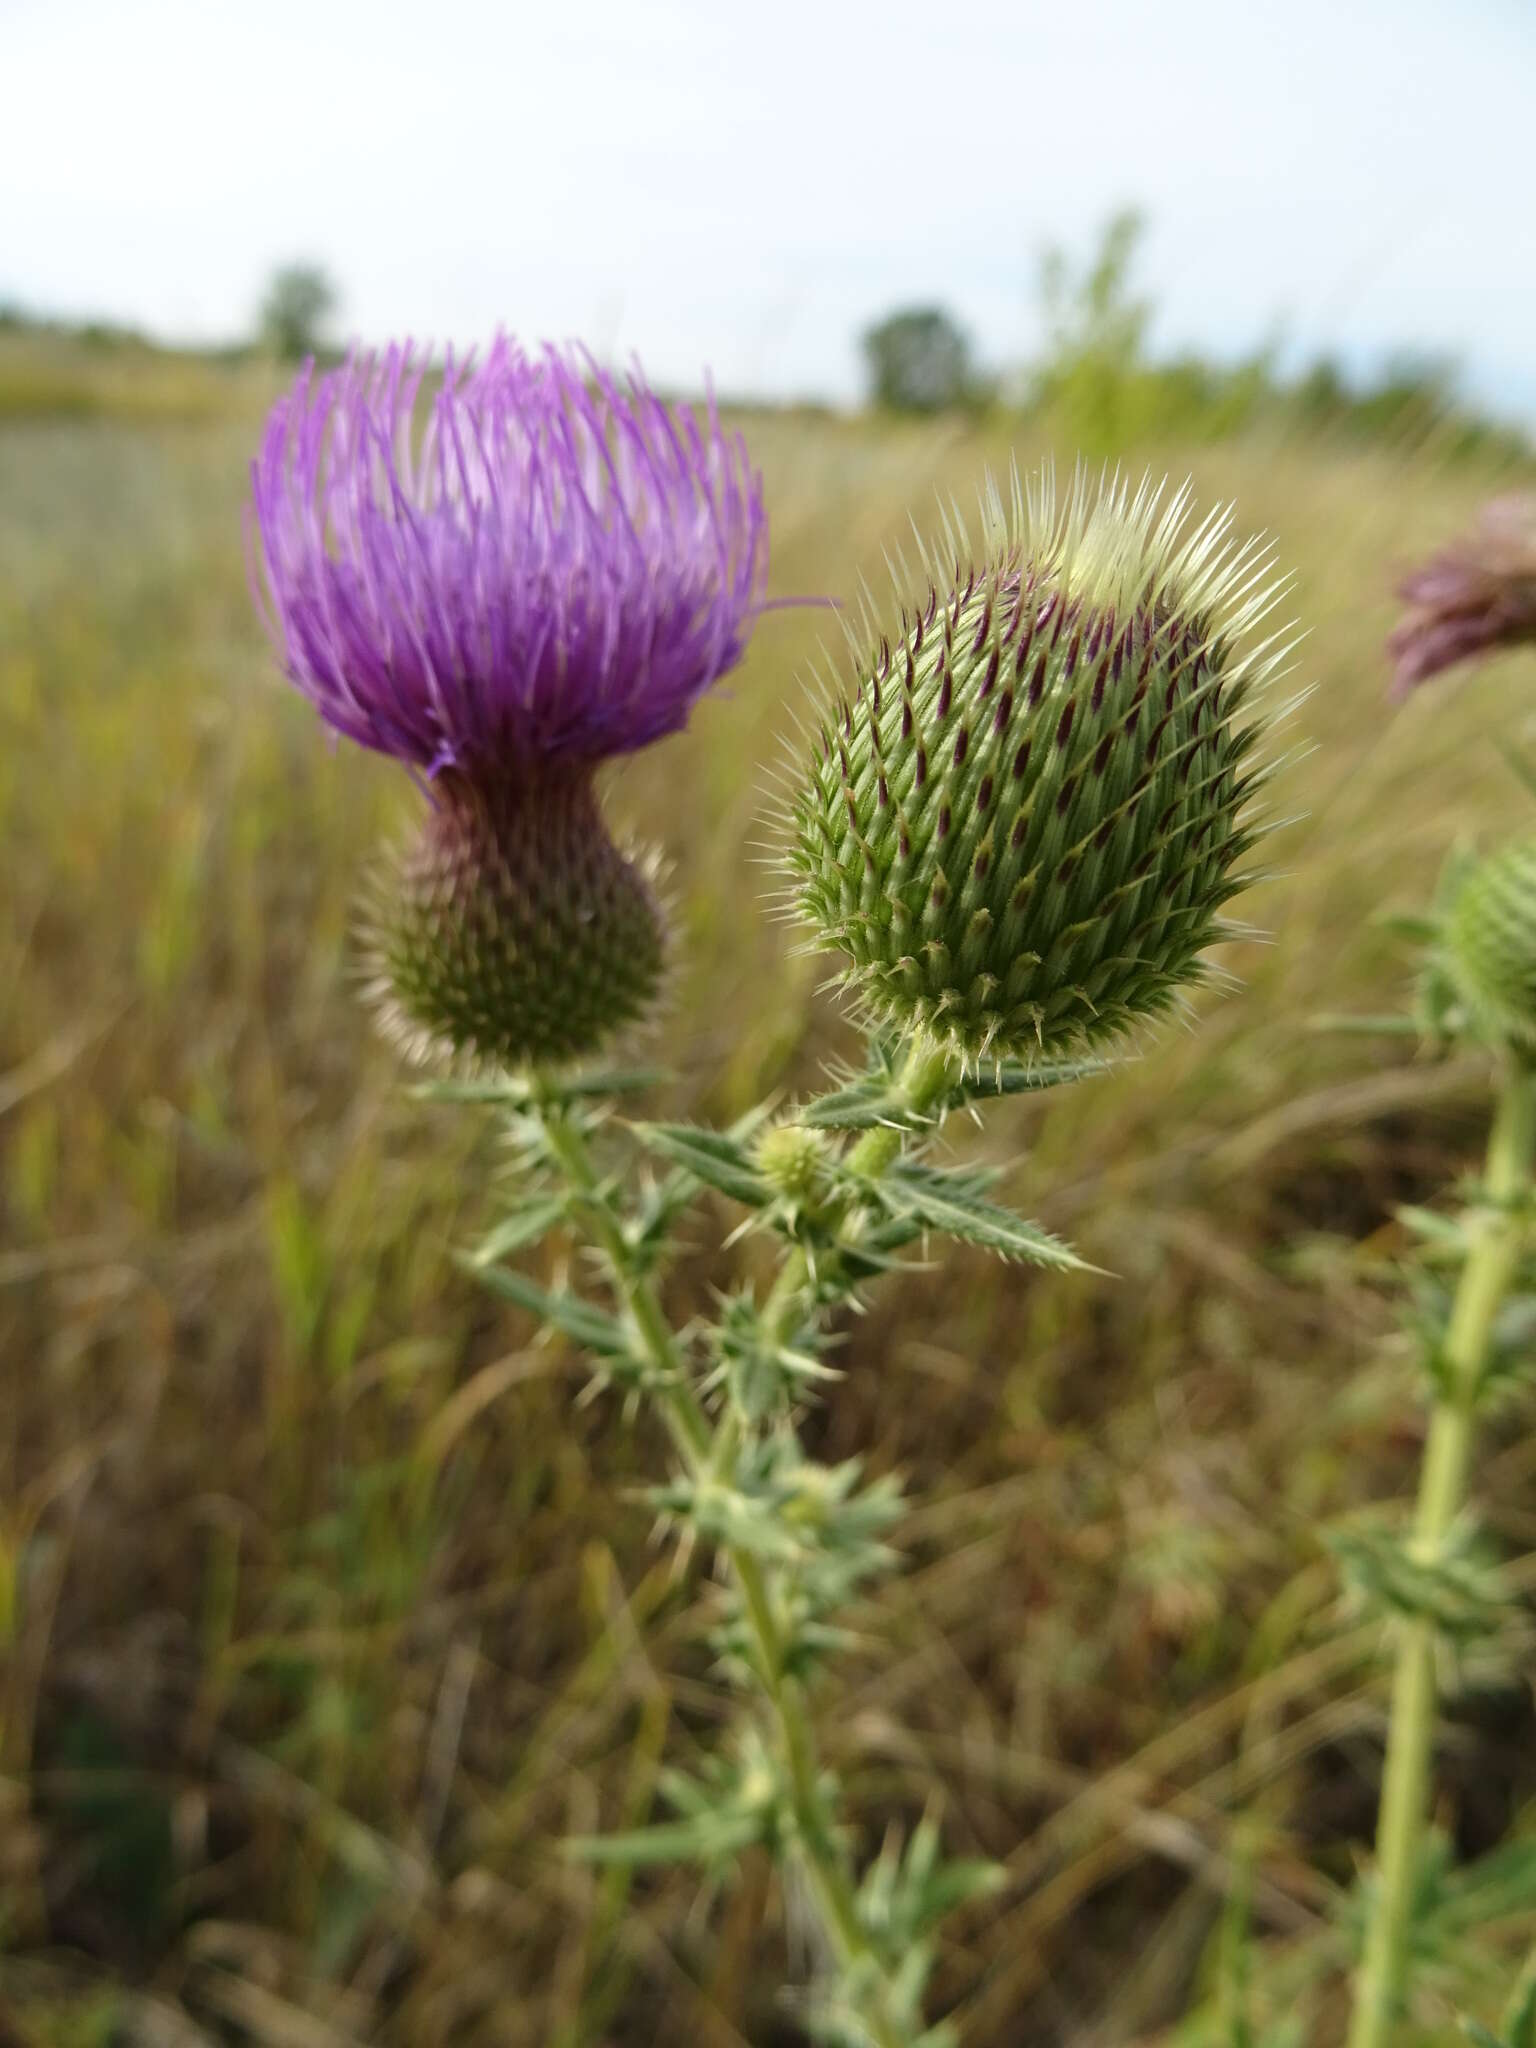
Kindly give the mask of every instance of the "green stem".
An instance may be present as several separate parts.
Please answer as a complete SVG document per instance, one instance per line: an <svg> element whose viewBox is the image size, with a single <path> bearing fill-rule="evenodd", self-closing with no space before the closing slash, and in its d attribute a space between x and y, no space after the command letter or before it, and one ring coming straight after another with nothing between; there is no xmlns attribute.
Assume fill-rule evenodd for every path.
<svg viewBox="0 0 1536 2048"><path fill-rule="evenodd" d="M1476 1221L1449 1322L1425 1448L1413 1535L1414 1549L1428 1561L1437 1556L1465 1500L1477 1408L1494 1321L1514 1275L1523 1236L1522 1222L1509 1206L1528 1188L1536 1142L1536 1070L1513 1064L1506 1074L1489 1139L1486 1178L1491 1205ZM1348 2048L1387 2048L1394 2035L1407 1977L1413 1894L1426 1824L1436 1707L1436 1643L1431 1623L1415 1619L1404 1626L1399 1642L1391 1698L1377 1837L1378 1887L1361 1963Z"/></svg>
<svg viewBox="0 0 1536 2048"><path fill-rule="evenodd" d="M907 1108L917 1117L926 1114L954 1080L954 1062L948 1053L921 1038L913 1042L896 1082L896 1091ZM765 1318L771 1331L784 1337L811 1275L805 1253L797 1248L786 1259L765 1304ZM901 1154L906 1134L892 1125L878 1125L866 1131L849 1152L845 1163L850 1171L872 1181L879 1179Z"/></svg>
<svg viewBox="0 0 1536 2048"><path fill-rule="evenodd" d="M858 1917L854 1880L825 1813L813 1732L800 1689L785 1668L784 1638L762 1562L748 1550L728 1545L725 1554L742 1594L756 1664L789 1778L800 1848L827 1935L843 1967L870 1961L874 1952ZM542 1116L550 1148L573 1187L583 1194L594 1232L644 1351L657 1372L656 1398L676 1448L690 1474L697 1476L720 1464L720 1445L690 1384L673 1331L648 1280L637 1272L623 1233L602 1198L598 1178L580 1130L549 1103ZM898 1084L910 1109L920 1113L930 1107L951 1077L950 1061L933 1048L915 1047ZM901 1150L902 1133L884 1127L868 1132L849 1155L849 1165L872 1178L885 1171ZM796 1252L787 1263L770 1300L786 1324L809 1275L802 1254ZM898 2032L878 2009L865 2015L877 2048L904 2048ZM728 1414L721 1435L736 1426Z"/></svg>

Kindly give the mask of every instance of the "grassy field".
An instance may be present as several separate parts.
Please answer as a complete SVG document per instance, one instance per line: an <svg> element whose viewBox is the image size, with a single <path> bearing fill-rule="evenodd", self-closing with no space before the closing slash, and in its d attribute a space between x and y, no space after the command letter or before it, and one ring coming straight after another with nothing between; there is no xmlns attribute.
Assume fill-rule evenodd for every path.
<svg viewBox="0 0 1536 2048"><path fill-rule="evenodd" d="M658 1763L707 1744L720 1708L702 1638L708 1588L673 1575L627 1489L661 1447L576 1398L582 1367L469 1285L450 1262L494 1201L498 1149L474 1113L415 1104L353 1000L349 918L370 857L413 800L388 764L328 749L259 638L242 567L244 467L270 386L260 369L30 360L18 345L0 363L0 2041L48 2043L788 2048L780 1906L760 1868L702 1912L682 1882L616 1884L561 1860L557 1838L648 1813ZM1008 1191L1116 1277L1037 1278L967 1256L888 1288L851 1336L847 1378L811 1426L828 1448L903 1467L925 1502L905 1532L909 1569L869 1609L825 1747L850 1767L868 1840L942 1782L954 1845L1007 1863L1009 1886L962 1926L939 1985L971 2048L1123 2048L1204 2005L1220 2048L1337 2040L1347 1937L1336 1930L1373 1818L1383 1687L1378 1642L1340 1603L1322 1525L1410 1483L1418 1409L1385 1278L1397 1201L1434 1194L1479 1155L1485 1074L1308 1027L1316 1012L1389 1007L1404 994L1404 960L1374 913L1421 903L1450 844L1532 823L1531 805L1489 741L1530 724L1530 676L1507 661L1389 713L1381 648L1399 568L1448 536L1505 476L1416 454L1253 438L1125 454L1236 502L1296 571L1305 752L1279 784L1282 869L1244 904L1270 936L1229 957L1245 985L1111 1079L990 1122L978 1145L1017 1164ZM613 808L673 857L686 957L663 1052L677 1109L720 1117L814 1078L849 1036L758 900L758 766L775 755L825 616L787 611L764 621L747 665L682 736L616 779ZM775 591L853 593L943 491L970 502L984 468L1055 451L1042 428L764 416L747 422L774 518ZM1509 1671L1467 1685L1442 1760L1442 1818L1463 1858L1492 1857L1460 1909L1483 1928L1489 1980L1437 1979L1450 2044L1454 2003L1486 2012L1535 1930L1533 1712ZM1484 1461L1491 1524L1536 1587L1535 1442L1512 1415ZM679 1309L721 1271L705 1235L676 1279Z"/></svg>

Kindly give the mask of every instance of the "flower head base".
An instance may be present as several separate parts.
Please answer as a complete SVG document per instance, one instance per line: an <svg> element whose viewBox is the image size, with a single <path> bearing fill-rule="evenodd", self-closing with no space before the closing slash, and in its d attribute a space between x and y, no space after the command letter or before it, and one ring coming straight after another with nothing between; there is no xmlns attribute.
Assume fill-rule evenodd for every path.
<svg viewBox="0 0 1536 2048"><path fill-rule="evenodd" d="M1450 899L1442 918L1438 961L1478 1035L1493 1044L1513 1048L1528 1057L1536 1056L1536 841L1525 841L1457 869Z"/></svg>
<svg viewBox="0 0 1536 2048"><path fill-rule="evenodd" d="M1063 505L1044 475L1004 508L994 488L983 505L987 544L979 565L967 565L964 535L948 532L954 566L864 654L856 683L819 727L809 765L797 767L791 797L793 898L824 944L847 955L846 985L881 1024L929 1032L966 1058L1056 1051L1109 1040L1167 1007L1201 974L1201 951L1225 933L1220 909L1242 884L1237 866L1257 835L1247 804L1261 777L1251 763L1259 729L1250 706L1287 652L1278 635L1256 649L1241 643L1280 595L1262 548L1231 541L1225 513L1189 529L1186 496L1112 483L1092 494L1080 475Z"/></svg>
<svg viewBox="0 0 1536 2048"><path fill-rule="evenodd" d="M1396 662L1391 694L1400 699L1423 681L1459 663L1519 644L1536 645L1536 497L1513 495L1486 505L1474 533L1441 552L1403 581L1399 592L1409 605L1409 613L1388 639L1388 650Z"/></svg>
<svg viewBox="0 0 1536 2048"><path fill-rule="evenodd" d="M308 369L271 414L253 473L255 519L270 608L268 624L290 677L337 732L433 775L450 766L481 779L550 758L591 761L631 751L683 726L696 699L739 660L763 600L767 545L761 486L740 439L726 436L716 416L669 409L636 380L624 390L586 358L549 351L532 357L500 337L479 365L448 360L436 392L423 393L423 366L406 347L357 356L316 381Z"/></svg>
<svg viewBox="0 0 1536 2048"><path fill-rule="evenodd" d="M663 979L666 948L662 916L649 877L608 838L588 774L556 766L528 786L487 790L451 770L439 777L423 830L380 890L371 939L374 997L387 1032L412 1056L501 1066L561 1065L587 1055L649 1011Z"/></svg>

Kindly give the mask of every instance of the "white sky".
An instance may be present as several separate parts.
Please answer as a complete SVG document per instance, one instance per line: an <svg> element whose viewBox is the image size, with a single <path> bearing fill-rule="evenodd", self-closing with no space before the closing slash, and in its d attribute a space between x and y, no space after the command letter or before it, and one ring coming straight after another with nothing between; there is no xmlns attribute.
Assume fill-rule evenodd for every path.
<svg viewBox="0 0 1536 2048"><path fill-rule="evenodd" d="M1234 354L1281 327L1293 353L1329 345L1358 367L1396 346L1455 353L1480 396L1536 420L1536 0L737 0L416 0L0 0L0 293L42 310L123 318L175 338L228 338L247 331L266 273L293 256L319 259L341 285L345 332L473 341L502 323L527 338L583 336L605 353L637 351L655 379L692 385L707 365L722 390L848 396L858 388L857 331L899 301L947 301L990 361L1019 360L1036 339L1035 257L1048 238L1083 252L1106 213L1131 200L1151 215L1143 278L1158 303L1157 343Z"/></svg>

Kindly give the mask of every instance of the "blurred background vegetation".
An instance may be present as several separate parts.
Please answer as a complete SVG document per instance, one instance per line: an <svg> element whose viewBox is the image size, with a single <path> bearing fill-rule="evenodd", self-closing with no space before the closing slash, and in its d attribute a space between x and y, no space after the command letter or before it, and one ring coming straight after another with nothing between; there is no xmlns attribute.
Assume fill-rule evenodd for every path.
<svg viewBox="0 0 1536 2048"><path fill-rule="evenodd" d="M451 1260L493 1208L502 1160L475 1114L414 1103L354 1001L350 920L367 863L413 802L388 764L329 750L259 638L241 548L246 461L285 358L329 337L333 287L304 266L275 281L255 347L195 358L120 332L0 319L0 2041L30 2044L552 2044L552 2048L792 2048L785 1933L763 1869L700 1912L687 1882L588 1872L561 1859L559 1837L645 1817L661 1765L710 1740L715 1715L697 1582L671 1574L628 1490L662 1452L577 1400L582 1365L468 1283ZM904 1531L907 1571L866 1610L826 1749L850 1770L868 1840L942 1787L954 1846L1007 1864L1008 1887L972 1913L940 1984L974 2048L1145 2043L1294 2048L1338 2038L1353 1880L1373 1822L1384 1692L1380 1640L1340 1602L1324 1526L1407 1484L1418 1412L1392 1298L1397 1203L1434 1196L1479 1157L1485 1073L1308 1028L1317 1011L1384 1010L1405 998L1403 958L1375 913L1421 904L1454 841L1530 825L1531 805L1491 742L1530 726L1530 677L1507 659L1387 713L1383 651L1395 576L1536 466L1522 437L1459 406L1446 369L1410 364L1354 386L1324 361L1287 382L1265 352L1236 367L1148 361L1134 215L1120 217L1086 264L1043 260L1050 352L1021 371L985 371L942 306L898 308L865 338L872 410L740 413L767 480L778 591L852 593L950 492L966 506L986 468L1106 454L1183 477L1274 536L1309 631L1277 872L1244 905L1268 936L1228 949L1243 986L1110 1079L993 1121L971 1144L1014 1165L1008 1190L1107 1272L1046 1278L961 1255L889 1287L849 1336L846 1377L810 1425L828 1451L905 1469L925 1503ZM765 620L746 666L677 740L614 780L614 808L674 858L685 964L660 1051L676 1111L726 1118L850 1050L848 1030L760 906L759 766L776 757L825 622L795 611ZM1519 1645L1457 1677L1438 1819L1457 1855L1425 1919L1444 2044L1459 2010L1492 2012L1536 1926L1536 1722ZM1485 1460L1490 1518L1523 1587L1536 1588L1535 1444L1515 1411ZM722 1271L705 1232L675 1279L679 1315Z"/></svg>

